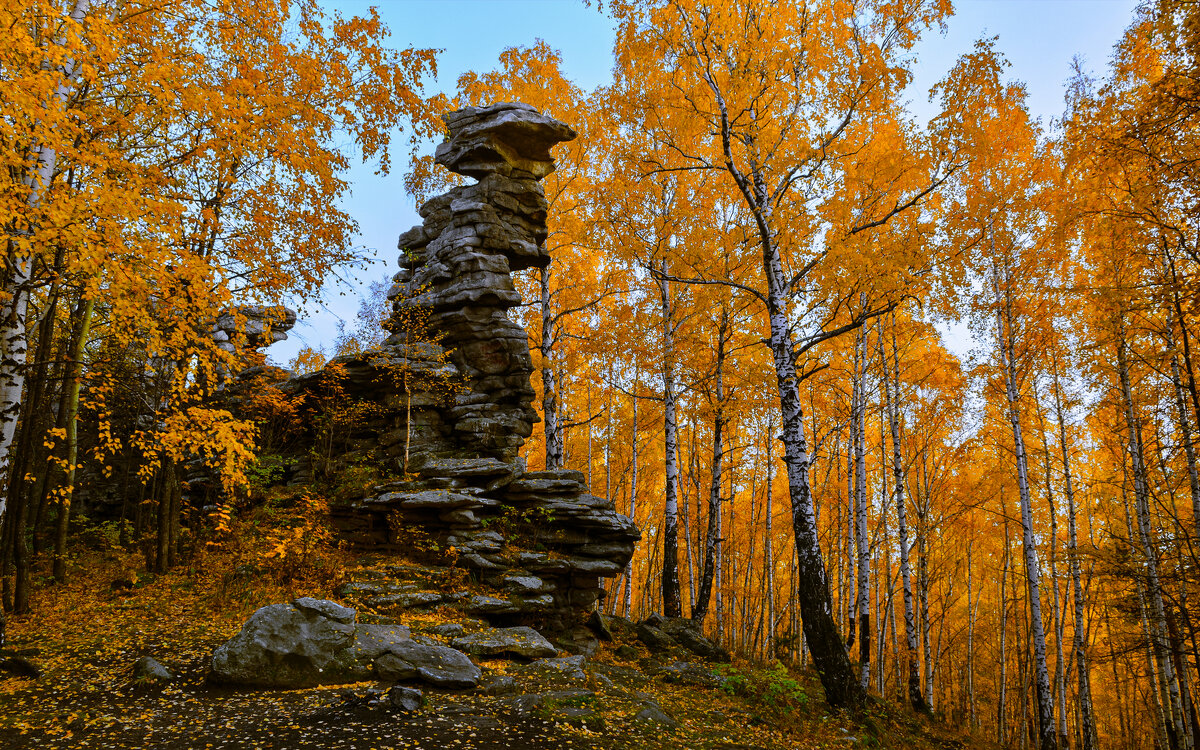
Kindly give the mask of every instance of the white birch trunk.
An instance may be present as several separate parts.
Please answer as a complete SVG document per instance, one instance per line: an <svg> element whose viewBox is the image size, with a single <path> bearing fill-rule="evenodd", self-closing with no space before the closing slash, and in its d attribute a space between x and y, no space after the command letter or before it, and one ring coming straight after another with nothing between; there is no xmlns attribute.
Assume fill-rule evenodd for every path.
<svg viewBox="0 0 1200 750"><path fill-rule="evenodd" d="M855 344L855 370L856 390L858 395L854 418L856 422L855 437L855 532L858 556L857 565L857 599L860 669L860 685L865 692L869 684L870 664L870 551L867 533L867 504L865 451L865 381L866 365L864 330L860 328Z"/></svg>
<svg viewBox="0 0 1200 750"><path fill-rule="evenodd" d="M881 352L884 363L884 391L888 407L892 445L892 465L903 599L907 664L907 697L914 710L923 712L928 710L921 689L920 666L913 599L905 489L905 484L899 414L900 410L900 363L893 317L892 336L892 362L890 377L886 363L887 357ZM889 377L893 386L889 388Z"/></svg>
<svg viewBox="0 0 1200 750"><path fill-rule="evenodd" d="M631 460L632 464L629 507L628 515L629 519L635 519L637 494L638 466L639 457L638 452L638 413L637 380L639 374L635 371L632 414L632 453ZM624 617L629 618L631 606L632 570L632 559L626 566L624 597L623 605Z"/></svg>
<svg viewBox="0 0 1200 750"><path fill-rule="evenodd" d="M662 370L664 413L664 471L665 479L661 585L664 614L669 617L680 617L682 613L678 573L678 495L679 489L677 407L674 368L674 325L669 283L666 279L667 263L665 259L661 261L662 274L658 282L661 303L662 325Z"/></svg>
<svg viewBox="0 0 1200 750"><path fill-rule="evenodd" d="M1125 415L1129 432L1128 446L1134 483L1135 512L1138 536L1144 560L1150 636L1160 675L1167 694L1169 718L1168 728L1174 735L1173 745L1189 747L1190 743L1184 725L1180 692L1170 653L1170 645L1168 641L1165 608L1150 518L1148 476L1145 468L1140 423L1134 408L1124 333L1123 329L1118 346L1118 364Z"/></svg>
<svg viewBox="0 0 1200 750"><path fill-rule="evenodd" d="M1073 594L1074 625L1072 646L1077 673L1077 701L1080 727L1079 732L1082 750L1096 750L1098 743L1090 684L1090 674L1086 652L1084 602L1077 536L1076 507L1060 386L1056 367L1054 374L1055 404L1064 476L1064 491L1067 499L1068 521L1068 555Z"/></svg>
<svg viewBox="0 0 1200 750"><path fill-rule="evenodd" d="M999 356L1004 378L1009 420L1014 442L1023 535L1023 547L1029 596L1029 610L1034 663L1034 679L1038 716L1039 750L1055 750L1057 742L1054 720L1054 709L1046 658L1045 634L1042 620L1040 595L1040 572L1034 534L1027 461L1020 418L1020 398L1017 386L1017 374L1015 361L1015 336L1010 292L1006 286L1002 297L999 268L994 270L994 286Z"/></svg>
<svg viewBox="0 0 1200 750"><path fill-rule="evenodd" d="M0 308L0 487L7 487L12 445L22 404L27 354L27 308L35 256L28 249L10 237L3 282L4 301ZM41 205L54 177L58 158L57 149L42 141L31 146L32 164L21 177L21 186L28 191L26 206L31 214ZM67 59L60 70L61 76L47 104L47 110L59 110L65 106L78 77L81 65L79 59ZM81 25L90 7L90 0L76 0L68 19L75 25ZM10 222L10 230L28 242L31 227L13 227ZM0 491L0 520L4 519L7 503L7 491Z"/></svg>
<svg viewBox="0 0 1200 750"><path fill-rule="evenodd" d="M1005 746L1007 738L1006 709L1007 685L1007 597L1006 589L1009 570L1011 562L1010 551L1010 539L1007 518L1004 523L1004 555L1000 581L999 594L1000 609L999 618L999 661L1000 673L999 696L997 706L997 743Z"/></svg>
<svg viewBox="0 0 1200 750"><path fill-rule="evenodd" d="M540 297L541 334L540 351L542 368L544 445L545 451L545 469L551 471L563 469L564 451L562 429L559 413L558 392L554 346L556 335L553 316L551 310L551 295L549 279L550 271L548 267L542 267L539 275Z"/></svg>
<svg viewBox="0 0 1200 750"><path fill-rule="evenodd" d="M767 463L766 508L764 551L765 579L765 592L767 603L766 656L768 660L773 659L775 655L775 592L773 534L773 469L774 455L773 451L774 433L773 415L768 417L767 432Z"/></svg>
<svg viewBox="0 0 1200 750"><path fill-rule="evenodd" d="M724 363L729 324L728 308L723 305L719 324L715 366L713 398L715 414L713 424L713 444L711 462L711 478L708 496L707 523L704 546L704 561L699 589L693 604L692 619L698 623L702 623L707 613L709 604L715 587L717 597L720 597L720 576L722 541L722 526L721 487L724 451L723 436L725 422L724 405Z"/></svg>

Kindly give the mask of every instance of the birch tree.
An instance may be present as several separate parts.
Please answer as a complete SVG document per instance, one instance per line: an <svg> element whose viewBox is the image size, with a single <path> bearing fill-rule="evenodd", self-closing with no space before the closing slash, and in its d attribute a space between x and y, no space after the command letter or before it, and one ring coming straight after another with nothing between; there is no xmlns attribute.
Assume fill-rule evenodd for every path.
<svg viewBox="0 0 1200 750"><path fill-rule="evenodd" d="M615 3L619 24L618 54L631 99L653 102L651 118L673 155L647 168L652 172L709 170L720 174L731 195L746 210L761 259L760 281L740 288L759 302L767 325L780 406L780 422L799 568L798 593L806 639L831 705L857 705L864 699L833 617L826 570L818 541L810 475L811 462L798 386L805 373L797 368L801 356L819 344L857 328L879 313L880 299L845 318L841 301L858 298L821 282L822 270L839 266L839 250L858 245L848 239L882 228L892 219L913 209L941 183L951 163L924 160L913 148L904 152L905 137L900 127L889 144L908 156L892 163L891 180L856 180L856 200L829 208L837 222L832 241L816 244L820 219L806 210L805 200L819 198L821 180L853 168L854 160L844 151L859 126L896 124L892 107L903 68L901 53L946 10L941 4L916 2L865 17L843 6L822 4L770 5L749 0L709 6L682 1L660 4ZM649 87L656 94L648 99L640 94ZM638 68L652 59L653 68Z"/></svg>

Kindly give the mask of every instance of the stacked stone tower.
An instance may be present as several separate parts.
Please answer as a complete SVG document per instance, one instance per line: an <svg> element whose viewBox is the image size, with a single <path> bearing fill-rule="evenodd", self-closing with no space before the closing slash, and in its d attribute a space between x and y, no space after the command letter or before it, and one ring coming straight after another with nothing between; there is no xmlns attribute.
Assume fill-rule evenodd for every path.
<svg viewBox="0 0 1200 750"><path fill-rule="evenodd" d="M401 268L389 295L400 314L409 308L425 311L426 331L395 331L378 352L335 360L351 396L376 402L380 407L351 434L333 469L381 461L397 477L335 512L345 538L360 547L453 550L453 563L469 569L494 592L455 601L469 613L505 622L532 622L566 633L603 594L600 579L618 575L628 563L640 534L630 518L617 514L611 501L588 494L584 475L574 470L527 472L518 452L539 418L533 407L532 362L525 330L507 315L521 300L510 273L551 263L544 246L548 205L539 181L554 169L550 147L576 137L571 128L521 103L466 108L444 116L450 138L437 149L436 162L475 181L427 201L419 210L424 222L399 238ZM399 368L432 377L457 378L463 387L453 396L404 389L394 374ZM292 392L321 388L323 372L285 383Z"/></svg>
<svg viewBox="0 0 1200 750"><path fill-rule="evenodd" d="M529 380L533 371L525 329L510 319L506 311L522 302L512 283L511 272L549 265L550 258L544 249L548 205L539 181L555 169L549 149L555 144L576 138L571 128L521 103L465 108L444 116L450 138L439 146L434 160L453 172L479 180L474 184L458 187L425 203L418 211L425 221L399 237L402 269L389 296L398 305L416 305L431 308L430 328L439 334L471 389L446 414L460 447L505 460L512 460L539 418L531 405L535 395ZM389 343L400 343L403 335L395 334Z"/></svg>

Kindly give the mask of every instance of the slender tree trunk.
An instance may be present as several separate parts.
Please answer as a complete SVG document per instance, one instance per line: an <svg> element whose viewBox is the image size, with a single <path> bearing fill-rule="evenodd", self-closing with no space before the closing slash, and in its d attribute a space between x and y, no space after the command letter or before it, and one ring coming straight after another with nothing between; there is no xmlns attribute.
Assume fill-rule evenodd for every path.
<svg viewBox="0 0 1200 750"><path fill-rule="evenodd" d="M917 602L924 668L923 679L926 704L932 713L936 707L933 691L933 658L931 642L931 625L929 601L930 597L930 580L928 558L928 541L929 533L928 512L930 507L928 469L928 452L922 454L922 464L918 468L917 485L921 488L921 497L916 506L918 510L917 544L918 562L918 583Z"/></svg>
<svg viewBox="0 0 1200 750"><path fill-rule="evenodd" d="M559 412L555 354L556 332L551 308L550 271L549 267L542 267L539 273L541 333L540 347L543 394L543 426L546 470L561 470L564 464L564 452L562 428Z"/></svg>
<svg viewBox="0 0 1200 750"><path fill-rule="evenodd" d="M773 415L769 415L767 426L767 457L766 508L764 550L766 613L766 621L768 625L766 636L766 656L768 660L775 658L775 588L773 534L773 487L774 457L773 450L774 438L773 434L774 430Z"/></svg>
<svg viewBox="0 0 1200 750"><path fill-rule="evenodd" d="M892 321L892 368L889 376L885 355L883 359L885 364L883 381L885 397L888 407L892 444L892 465L899 549L905 625L905 639L908 664L907 672L908 700L915 711L925 712L929 710L921 690L917 636L913 600L905 491L905 484L899 414L900 393L900 363L895 328L894 315ZM893 385L889 389L889 378Z"/></svg>
<svg viewBox="0 0 1200 750"><path fill-rule="evenodd" d="M664 413L664 438L665 482L663 532L662 594L664 613L670 617L681 617L682 611L678 573L678 496L679 490L677 412L674 366L674 323L669 283L665 278L668 269L665 258L662 262L662 276L658 282L661 303L663 348L662 365Z"/></svg>
<svg viewBox="0 0 1200 750"><path fill-rule="evenodd" d="M638 411L637 380L639 375L635 370L632 413L632 471L629 501L629 518L635 519L637 492L637 485L639 466L638 437ZM632 569L632 558L626 567L623 609L624 617L630 618L633 567Z"/></svg>
<svg viewBox="0 0 1200 750"><path fill-rule="evenodd" d="M850 415L846 448L846 509L844 535L839 534L839 540L844 537L845 543L845 575L842 584L839 588L839 604L845 615L847 623L847 646L853 646L857 630L857 601L854 595L856 583L856 546L857 542L855 518L856 498L856 472L855 455L858 443L857 436L858 422L857 418L858 390L857 376L855 375L852 385ZM843 566L839 565L839 576Z"/></svg>
<svg viewBox="0 0 1200 750"><path fill-rule="evenodd" d="M1054 494L1049 439L1035 377L1033 381L1033 400L1037 415L1041 440L1045 489L1050 521L1049 581L1052 595L1052 620L1055 633L1056 658L1054 680L1054 691L1057 720L1058 745L1065 750L1071 745L1067 729L1066 671L1063 646L1064 620L1060 598L1057 562L1058 540L1057 509Z"/></svg>
<svg viewBox="0 0 1200 750"><path fill-rule="evenodd" d="M1168 727L1172 735L1171 742L1173 749L1188 741L1183 725L1182 708L1178 684L1171 661L1167 639L1165 609L1158 568L1157 553L1153 542L1150 518L1148 477L1145 467L1140 422L1135 413L1124 333L1122 322L1121 338L1118 343L1118 357L1119 375L1129 436L1127 445L1133 473L1137 529L1145 566L1146 593L1151 641L1158 667L1167 695L1168 703L1165 708L1170 717Z"/></svg>
<svg viewBox="0 0 1200 750"><path fill-rule="evenodd" d="M1171 358L1171 377L1177 420L1180 432L1180 442L1184 449L1188 472L1193 516L1193 531L1196 539L1200 541L1200 471L1197 467L1197 458L1189 412L1185 400L1185 395L1178 354L1176 350L1174 331L1176 322L1183 326L1183 319L1175 320L1174 309L1168 308L1165 335L1166 348ZM1168 264L1164 254L1164 267ZM1163 269L1169 273L1169 266Z"/></svg>
<svg viewBox="0 0 1200 750"><path fill-rule="evenodd" d="M612 450L613 422L612 394L613 390L611 386L612 380L611 364L610 362L608 377L609 386L607 390L606 407L606 425L604 455L605 459L605 500L609 503L613 502L611 491L612 483Z"/></svg>
<svg viewBox="0 0 1200 750"><path fill-rule="evenodd" d="M995 269L994 283L999 357L1004 376L1010 426L1013 435L1023 532L1023 545L1029 594L1031 636L1033 640L1034 678L1038 716L1039 750L1055 750L1057 744L1052 697L1046 660L1045 636L1042 621L1040 594L1040 573L1034 532L1026 455L1020 419L1020 399L1017 383L1017 370L1015 360L1015 335L1010 291L1006 287L1002 298L999 269Z"/></svg>
<svg viewBox="0 0 1200 750"><path fill-rule="evenodd" d="M1006 704L1007 692L1007 592L1006 588L1008 575L1011 562L1010 547L1010 538L1007 517L1004 521L1004 552L999 591L999 673L999 696L997 704L997 743L1004 746L1007 741Z"/></svg>
<svg viewBox="0 0 1200 750"><path fill-rule="evenodd" d="M855 531L858 555L857 566L858 571L856 608L858 612L860 674L860 686L865 693L869 684L870 666L870 548L867 532L867 510L865 426L865 381L866 369L865 330L860 328L855 343L855 370L856 390L858 394L854 418L856 422L855 439Z"/></svg>
<svg viewBox="0 0 1200 750"><path fill-rule="evenodd" d="M729 319L727 306L723 305L718 330L718 337L714 375L713 404L714 408L713 431L713 446L711 464L711 479L708 498L708 515L704 546L705 556L699 589L693 605L692 618L697 624L702 624L706 614L720 563L721 551L721 522L722 518L721 495L722 464L724 451L723 436L725 422L724 405L724 363L728 338Z"/></svg>
<svg viewBox="0 0 1200 750"><path fill-rule="evenodd" d="M75 491L76 468L78 457L77 420L84 351L90 330L95 302L89 298L81 301L75 315L77 320L70 355L70 362L67 367L67 379L64 385L62 406L63 422L65 427L66 471L64 486L60 488L59 511L56 527L55 545L53 559L53 574L56 582L63 583L66 579L66 542L71 506Z"/></svg>
<svg viewBox="0 0 1200 750"><path fill-rule="evenodd" d="M976 612L978 604L978 597L973 594L973 544L968 541L967 550L967 614L968 618L967 631L966 676L968 707L969 729L973 734L978 727L975 685L975 642Z"/></svg>
<svg viewBox="0 0 1200 750"><path fill-rule="evenodd" d="M1200 390L1197 386L1191 354L1190 339L1191 339L1183 310L1180 292L1180 285L1173 259L1170 253L1169 245L1164 244L1164 254L1167 261L1169 274L1173 309L1175 320L1178 321L1187 383L1187 390L1190 395L1195 419L1200 425Z"/></svg>
<svg viewBox="0 0 1200 750"><path fill-rule="evenodd" d="M1090 678L1085 639L1084 599L1079 558L1076 517L1076 504L1057 364L1055 361L1054 378L1054 396L1064 477L1064 487L1068 508L1068 551L1069 569L1072 582L1074 618L1073 648L1077 673L1077 697L1080 728L1079 732L1082 750L1096 750L1098 742L1090 683Z"/></svg>

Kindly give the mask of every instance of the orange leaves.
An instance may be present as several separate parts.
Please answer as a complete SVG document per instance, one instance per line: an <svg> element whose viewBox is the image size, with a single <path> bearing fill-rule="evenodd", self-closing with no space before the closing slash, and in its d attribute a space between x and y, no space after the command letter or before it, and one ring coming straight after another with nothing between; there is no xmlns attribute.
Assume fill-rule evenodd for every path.
<svg viewBox="0 0 1200 750"><path fill-rule="evenodd" d="M334 536L328 522L329 506L324 498L305 492L297 500L285 518L277 519L277 526L268 533L260 554L262 560L272 566L281 581L288 582L308 574L313 566L322 562L321 558L333 548Z"/></svg>
<svg viewBox="0 0 1200 750"><path fill-rule="evenodd" d="M229 488L242 485L252 439L251 426L198 405L227 375L255 362L222 351L213 339L213 318L239 304L307 297L319 290L331 268L357 257L354 220L338 206L348 186L343 176L353 158L376 159L387 169L392 132L398 123L416 137L437 126L420 90L435 61L433 50L386 48L387 31L374 11L359 19L323 12L317 3L181 0L163 5L92 3L82 24L64 18L72 3L33 2L0 4L0 23L8 30L0 58L0 99L6 106L0 129L0 164L10 178L0 186L0 213L10 218L10 250L32 254L34 296L46 281L83 288L83 295L99 301L93 333L103 344L89 347L86 400L100 427L95 454L116 457L131 445L147 455L146 472L163 460L198 455L220 473ZM142 422L133 429L110 409L136 403ZM35 170L44 163L54 168L42 177ZM66 74L79 61L78 81ZM56 157L34 163L34 152Z"/></svg>
<svg viewBox="0 0 1200 750"><path fill-rule="evenodd" d="M148 481L163 460L182 462L193 456L198 456L213 473L227 493L233 494L247 485L246 469L253 460L254 429L251 423L236 419L226 410L201 407L189 407L183 410L167 414L155 429L140 432L134 436L132 442L148 460L140 469L140 475Z"/></svg>

